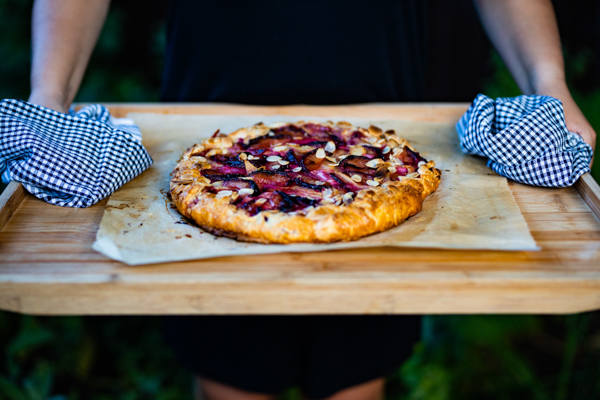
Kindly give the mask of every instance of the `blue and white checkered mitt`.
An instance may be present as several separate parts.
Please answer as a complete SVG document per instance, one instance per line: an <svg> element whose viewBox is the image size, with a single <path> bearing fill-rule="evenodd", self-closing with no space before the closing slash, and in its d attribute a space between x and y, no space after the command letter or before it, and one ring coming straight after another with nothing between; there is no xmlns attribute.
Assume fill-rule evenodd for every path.
<svg viewBox="0 0 600 400"><path fill-rule="evenodd" d="M546 96L533 95L510 98L497 98L495 101L480 93L456 126L463 152L488 157L488 166L497 173L518 182L536 186L555 187L571 186L583 174L590 171L589 164L592 158L593 150L580 136L567 130L562 103L557 99Z"/></svg>
<svg viewBox="0 0 600 400"><path fill-rule="evenodd" d="M90 207L148 168L153 163L151 158L141 143L141 134L137 126L111 117L107 109L99 105L88 106L71 116L40 106L17 100L5 99L0 102L0 170L3 182L18 181L33 195L55 205L74 207Z"/></svg>

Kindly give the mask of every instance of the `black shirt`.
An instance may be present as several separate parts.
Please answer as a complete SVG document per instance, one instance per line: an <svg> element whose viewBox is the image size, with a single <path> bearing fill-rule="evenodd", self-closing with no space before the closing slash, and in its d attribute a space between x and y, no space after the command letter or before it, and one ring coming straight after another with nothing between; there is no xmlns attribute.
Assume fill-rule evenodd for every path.
<svg viewBox="0 0 600 400"><path fill-rule="evenodd" d="M424 2L418 0L170 0L167 27L167 57L163 80L162 101L228 102L271 105L307 103L312 104L336 104L370 102L418 101L424 98Z"/></svg>

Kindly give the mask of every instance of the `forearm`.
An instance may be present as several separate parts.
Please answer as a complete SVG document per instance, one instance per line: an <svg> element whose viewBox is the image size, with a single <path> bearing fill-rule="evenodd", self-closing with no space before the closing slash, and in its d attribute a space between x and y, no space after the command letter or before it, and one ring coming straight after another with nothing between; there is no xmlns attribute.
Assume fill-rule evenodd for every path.
<svg viewBox="0 0 600 400"><path fill-rule="evenodd" d="M594 149L596 138L596 133L573 99L566 83L561 44L553 7L550 0L474 0L484 26L491 40L503 59L524 94L536 94L552 96L562 101L567 127L571 132L577 133Z"/></svg>
<svg viewBox="0 0 600 400"><path fill-rule="evenodd" d="M501 55L523 93L528 94L541 94L550 86L565 83L564 65L560 40L554 11L550 0L474 0L485 28L492 42Z"/></svg>
<svg viewBox="0 0 600 400"><path fill-rule="evenodd" d="M82 79L91 54L100 33L108 11L110 0L37 0L34 5L32 20L32 53L31 90L30 101L39 104L65 112L73 101Z"/></svg>

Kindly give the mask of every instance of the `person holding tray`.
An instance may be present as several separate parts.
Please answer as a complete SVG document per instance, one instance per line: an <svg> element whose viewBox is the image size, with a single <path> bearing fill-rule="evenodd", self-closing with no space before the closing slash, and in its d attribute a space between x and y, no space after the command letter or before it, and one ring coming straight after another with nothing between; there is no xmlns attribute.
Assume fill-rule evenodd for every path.
<svg viewBox="0 0 600 400"><path fill-rule="evenodd" d="M256 1L170 0L167 18L167 49L162 91L162 101L195 102L225 102L268 105L423 101L425 83L424 2L417 0L368 2L363 0ZM306 397L342 400L382 399L384 376L398 367L410 354L420 335L420 316L202 316L204 317L167 317L167 337L179 359L197 376L208 399L271 399L288 387L299 386ZM524 93L549 95L562 100L568 128L594 147L596 134L575 103L566 85L560 42L553 9L550 0L476 0L476 5L485 28ZM37 0L33 12L33 53L30 102L66 113L76 94L108 11L109 0Z"/></svg>

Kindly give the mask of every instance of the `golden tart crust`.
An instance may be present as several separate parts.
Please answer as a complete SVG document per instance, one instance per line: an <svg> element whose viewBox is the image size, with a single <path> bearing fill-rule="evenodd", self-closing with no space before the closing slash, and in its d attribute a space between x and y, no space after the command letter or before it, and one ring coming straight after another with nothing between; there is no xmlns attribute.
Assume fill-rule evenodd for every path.
<svg viewBox="0 0 600 400"><path fill-rule="evenodd" d="M226 135L216 133L213 137L189 148L171 174L170 191L172 200L180 213L210 233L243 241L281 244L303 242L321 243L341 241L350 241L395 227L421 210L424 199L436 190L440 182L441 172L434 167L434 161L421 161L416 167L405 166L399 158L406 147L419 156L406 140L400 138L392 131L384 132L373 125L367 129L353 126L346 122L326 123L300 121L296 123L279 123L268 126L260 124L238 130ZM324 198L317 204L290 212L273 209L260 211L254 214L234 204L240 196L253 196L250 189L232 190L220 188L223 182L202 176L215 167L210 158L221 156L236 157L237 168L243 160L247 175L239 179L251 180L257 170L278 170L278 161L282 167L288 167L285 160L276 160L277 156L271 156L265 166L257 167L248 160L249 153L236 148L236 143L247 145L254 139L268 139L269 135L274 137L266 150L281 149L315 154L326 162L323 168L328 172L351 182L351 172L345 171L345 177L338 169L346 156L359 154L366 149L378 148L387 155L382 158L375 158L366 164L378 173L379 177L356 174L362 183L350 191L327 187ZM361 138L352 140L359 142L342 151L329 144L312 149L308 146L278 143L273 131L288 128L320 127L338 132L342 138L348 138L354 132L360 132ZM397 170L409 170L406 176L398 175ZM325 160L319 148L328 149ZM316 184L328 184L317 180Z"/></svg>

